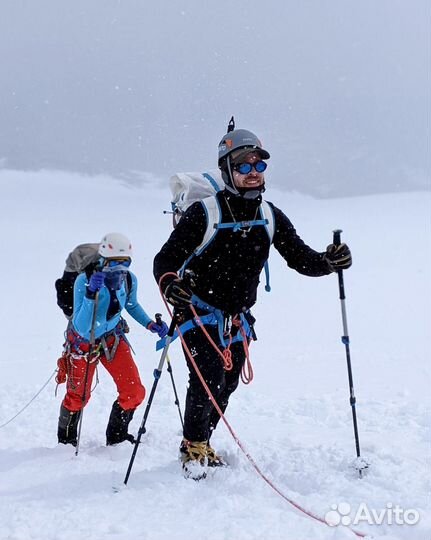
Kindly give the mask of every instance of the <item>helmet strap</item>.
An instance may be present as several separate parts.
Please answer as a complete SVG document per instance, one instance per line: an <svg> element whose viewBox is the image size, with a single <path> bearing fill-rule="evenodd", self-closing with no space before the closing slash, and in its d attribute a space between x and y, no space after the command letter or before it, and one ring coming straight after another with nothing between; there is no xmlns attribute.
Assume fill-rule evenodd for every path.
<svg viewBox="0 0 431 540"><path fill-rule="evenodd" d="M240 194L234 183L232 170L231 165L231 157L232 156L228 155L226 160L227 168L228 183L226 183L226 186L229 191L236 195L240 195Z"/></svg>

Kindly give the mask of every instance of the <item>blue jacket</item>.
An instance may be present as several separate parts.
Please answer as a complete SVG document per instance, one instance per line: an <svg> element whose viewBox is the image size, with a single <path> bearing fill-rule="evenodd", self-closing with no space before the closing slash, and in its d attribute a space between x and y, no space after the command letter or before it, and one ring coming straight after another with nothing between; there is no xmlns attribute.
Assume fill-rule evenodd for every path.
<svg viewBox="0 0 431 540"><path fill-rule="evenodd" d="M107 315L110 302L110 292L106 286L102 286L99 292L98 299L98 305L95 324L95 339L101 338L105 334L113 330L120 321L121 311L125 308L128 313L139 323L146 328L152 320L138 302L137 297L137 277L130 271L132 285L127 295L126 284L126 279L122 285L121 289L115 292L119 303L119 311L107 321ZM76 278L74 286L74 312L72 320L73 327L78 334L89 342L91 330L95 300L87 297L86 292L88 281L86 274L82 273Z"/></svg>

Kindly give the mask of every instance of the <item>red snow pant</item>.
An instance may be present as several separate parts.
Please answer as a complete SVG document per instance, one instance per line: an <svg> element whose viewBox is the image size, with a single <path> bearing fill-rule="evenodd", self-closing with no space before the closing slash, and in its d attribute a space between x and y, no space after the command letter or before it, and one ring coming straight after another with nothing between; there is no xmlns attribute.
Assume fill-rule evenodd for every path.
<svg viewBox="0 0 431 540"><path fill-rule="evenodd" d="M112 377L117 388L118 396L117 400L121 408L125 410L134 410L143 402L146 393L145 388L141 382L138 370L131 353L129 345L121 338L114 356L109 362L102 352L101 356L88 364L88 371L85 398L85 404L83 401L85 374L87 367L87 361L86 357L73 357L70 355L67 360L67 392L62 403L65 408L72 412L80 411L88 402L91 396L91 388L94 375L98 361L103 365Z"/></svg>

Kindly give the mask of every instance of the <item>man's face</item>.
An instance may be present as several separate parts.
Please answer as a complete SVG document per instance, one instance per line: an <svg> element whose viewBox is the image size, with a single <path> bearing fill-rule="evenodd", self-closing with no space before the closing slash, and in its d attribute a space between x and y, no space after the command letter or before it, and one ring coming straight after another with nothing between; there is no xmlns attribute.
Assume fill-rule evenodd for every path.
<svg viewBox="0 0 431 540"><path fill-rule="evenodd" d="M234 183L237 188L254 189L258 188L264 184L264 172L258 172L253 166L250 173L242 174L237 170L238 166L242 163L247 163L253 165L262 160L257 152L250 152L241 158L241 162L234 165L232 173L233 173L233 179Z"/></svg>

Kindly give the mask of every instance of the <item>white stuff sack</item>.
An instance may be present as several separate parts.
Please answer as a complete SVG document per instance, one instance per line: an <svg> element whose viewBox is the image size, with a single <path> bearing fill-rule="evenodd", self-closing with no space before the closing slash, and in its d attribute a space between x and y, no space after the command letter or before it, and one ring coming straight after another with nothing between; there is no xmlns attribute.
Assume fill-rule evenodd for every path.
<svg viewBox="0 0 431 540"><path fill-rule="evenodd" d="M172 199L171 203L174 216L174 224L178 223L183 213L194 203L207 197L215 195L216 192L224 189L225 185L222 179L220 170L215 169L201 173L193 172L181 173L177 173L170 178L170 187L172 194Z"/></svg>

